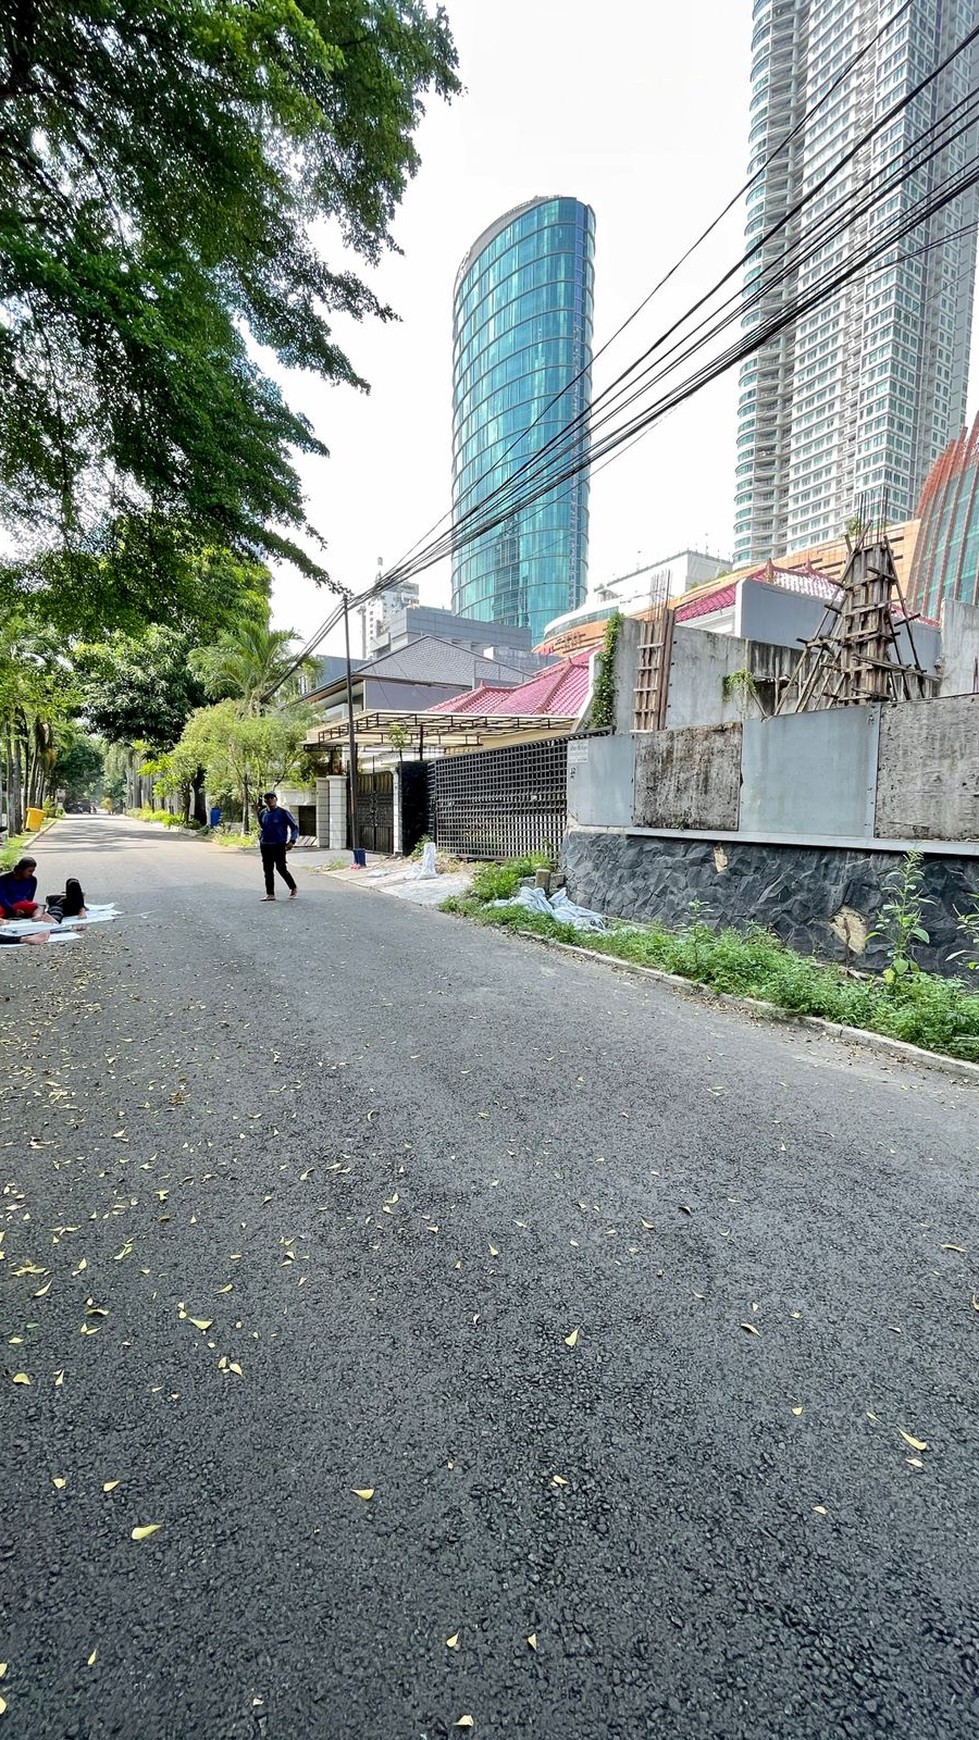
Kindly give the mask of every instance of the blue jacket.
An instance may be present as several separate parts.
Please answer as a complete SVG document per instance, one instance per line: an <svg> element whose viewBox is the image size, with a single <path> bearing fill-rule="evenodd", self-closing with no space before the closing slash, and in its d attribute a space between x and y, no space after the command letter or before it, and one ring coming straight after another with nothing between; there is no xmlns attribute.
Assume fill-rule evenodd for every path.
<svg viewBox="0 0 979 1740"><path fill-rule="evenodd" d="M12 871L0 876L0 911L9 912L17 904L35 901L37 886L37 877L16 877Z"/></svg>
<svg viewBox="0 0 979 1740"><path fill-rule="evenodd" d="M298 825L289 811L280 806L273 808L262 808L259 812L260 834L260 845L284 845L289 838L294 844L299 834Z"/></svg>

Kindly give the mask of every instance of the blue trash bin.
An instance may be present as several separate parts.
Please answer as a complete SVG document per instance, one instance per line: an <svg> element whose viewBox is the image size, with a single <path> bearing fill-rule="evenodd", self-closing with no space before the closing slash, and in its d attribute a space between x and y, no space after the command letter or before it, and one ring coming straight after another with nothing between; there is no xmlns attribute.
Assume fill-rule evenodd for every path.
<svg viewBox="0 0 979 1740"><path fill-rule="evenodd" d="M360 848L353 848L353 867L362 868L366 868L366 849Z"/></svg>
<svg viewBox="0 0 979 1740"><path fill-rule="evenodd" d="M210 828L217 828L220 824L222 812L220 806L213 806L210 810L209 814Z"/></svg>

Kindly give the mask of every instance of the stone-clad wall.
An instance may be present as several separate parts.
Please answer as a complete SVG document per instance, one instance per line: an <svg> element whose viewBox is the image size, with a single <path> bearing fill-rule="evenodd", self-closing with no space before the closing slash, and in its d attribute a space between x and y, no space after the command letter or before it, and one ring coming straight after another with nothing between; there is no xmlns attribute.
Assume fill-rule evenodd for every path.
<svg viewBox="0 0 979 1740"><path fill-rule="evenodd" d="M842 960L846 935L857 955L882 903L881 883L889 870L902 862L900 854L853 849L653 837L619 832L571 830L565 838L561 860L574 901L626 919L659 920L672 928L690 920L690 901L701 900L715 921L742 928L753 921L769 928L796 949ZM962 971L947 955L964 943L956 927L955 910L964 906L971 890L979 891L979 858L936 855L925 860L925 894L935 902L924 915L931 942L917 954L921 965L931 971ZM885 965L882 944L870 941L862 960L868 967Z"/></svg>

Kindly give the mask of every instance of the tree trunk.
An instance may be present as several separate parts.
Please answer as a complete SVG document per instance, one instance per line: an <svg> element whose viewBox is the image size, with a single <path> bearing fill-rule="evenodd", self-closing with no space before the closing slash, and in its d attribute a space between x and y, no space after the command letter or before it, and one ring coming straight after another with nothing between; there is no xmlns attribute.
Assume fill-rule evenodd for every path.
<svg viewBox="0 0 979 1740"><path fill-rule="evenodd" d="M191 784L193 815L193 819L203 826L207 826L208 818L205 789L206 770L202 767L198 767Z"/></svg>
<svg viewBox="0 0 979 1740"><path fill-rule="evenodd" d="M9 798L10 821L9 828L10 833L15 835L22 832L24 819L23 806L23 789L20 739L14 736L12 742L10 791Z"/></svg>

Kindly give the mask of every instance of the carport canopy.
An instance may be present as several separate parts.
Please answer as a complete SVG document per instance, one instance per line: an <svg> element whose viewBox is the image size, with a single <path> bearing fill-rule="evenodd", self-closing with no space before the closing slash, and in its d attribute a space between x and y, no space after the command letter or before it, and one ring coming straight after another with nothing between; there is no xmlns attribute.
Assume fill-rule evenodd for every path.
<svg viewBox="0 0 979 1740"><path fill-rule="evenodd" d="M577 723L572 717L561 718L546 714L528 715L421 712L410 713L377 711L355 715L353 723L358 748L420 750L427 746L438 746L444 750L486 747L504 736L555 737L570 734ZM348 720L338 718L328 724L312 728L306 738L307 750L348 743ZM407 740L400 743L391 741L391 728L400 728Z"/></svg>

